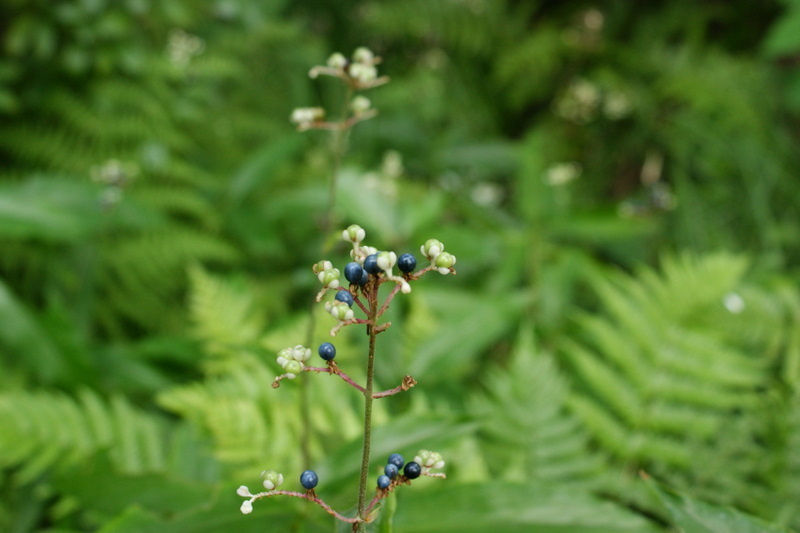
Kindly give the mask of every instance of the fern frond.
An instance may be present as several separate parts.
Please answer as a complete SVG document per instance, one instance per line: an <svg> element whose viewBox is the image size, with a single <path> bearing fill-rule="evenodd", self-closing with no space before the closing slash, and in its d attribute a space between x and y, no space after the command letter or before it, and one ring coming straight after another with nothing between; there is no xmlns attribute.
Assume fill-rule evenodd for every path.
<svg viewBox="0 0 800 533"><path fill-rule="evenodd" d="M234 248L216 236L173 224L161 231L148 233L110 243L103 250L106 267L102 280L108 294L106 301L129 319L156 330L165 330L181 324L183 320L182 314L177 312L176 303L185 284L184 273L189 264L206 261L227 264L239 257Z"/></svg>
<svg viewBox="0 0 800 533"><path fill-rule="evenodd" d="M568 391L567 384L559 374L552 357L536 350L529 328L518 340L508 368L494 369L485 377L486 394L475 398L470 407L480 422L480 431L483 435L482 443L487 449L487 462L496 469L516 470L516 475L546 483L569 482L588 482L602 471L602 462L588 450L588 437L576 418L565 409Z"/></svg>
<svg viewBox="0 0 800 533"><path fill-rule="evenodd" d="M769 430L765 415L769 410L762 392L772 384L766 345L756 343L748 332L736 331L709 320L713 317L724 323L743 311L751 314L752 321L769 322L784 331L771 312L759 317L760 306L753 309L725 308L726 295L742 290L747 263L743 258L721 254L698 259L689 255L664 258L662 271L644 270L635 275L592 281L602 306L600 314L579 316L582 342L564 341L560 350L573 369L579 387L568 400L571 410L583 421L597 444L629 469L645 468L679 485L688 486L705 497L731 499L724 503L742 502L764 479L763 443ZM726 462L736 463L736 468L725 467Z"/></svg>
<svg viewBox="0 0 800 533"><path fill-rule="evenodd" d="M39 392L32 393L14 392L0 396L0 426L4 429L0 434L0 467L17 467L16 478L19 483L31 481L49 469L63 469L90 460L101 452L107 454L113 466L123 473L132 474L161 471L166 465L166 428L160 419L136 409L119 395L107 402L85 388L74 398L64 394Z"/></svg>

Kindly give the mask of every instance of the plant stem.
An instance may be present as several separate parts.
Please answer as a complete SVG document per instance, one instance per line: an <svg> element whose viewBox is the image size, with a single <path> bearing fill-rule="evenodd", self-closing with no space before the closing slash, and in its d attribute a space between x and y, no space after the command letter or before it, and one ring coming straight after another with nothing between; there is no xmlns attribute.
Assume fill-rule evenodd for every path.
<svg viewBox="0 0 800 533"><path fill-rule="evenodd" d="M374 363L377 332L375 327L368 328L369 342L367 373L364 395L365 400L364 417L364 434L358 498L358 517L365 520L368 475L369 471L372 419L373 388L374 376ZM377 282L370 288L369 301L369 317L373 322L377 320L378 312L378 284ZM366 532L366 522L359 522L352 527L354 532Z"/></svg>
<svg viewBox="0 0 800 533"><path fill-rule="evenodd" d="M336 129L333 134L332 154L333 158L330 175L328 182L328 202L321 223L321 232L323 236L322 253L326 252L326 241L332 229L336 202L337 180L346 147L346 140L350 127ZM303 429L301 433L301 453L305 465L311 464L311 455L310 446L311 436L310 393L307 381L302 379L300 389L300 408ZM316 320L314 312L315 302L312 301L309 314L309 321L306 338L306 347L311 345L316 324ZM348 87L346 91L342 112L342 124L347 124L348 106L353 93L352 89Z"/></svg>

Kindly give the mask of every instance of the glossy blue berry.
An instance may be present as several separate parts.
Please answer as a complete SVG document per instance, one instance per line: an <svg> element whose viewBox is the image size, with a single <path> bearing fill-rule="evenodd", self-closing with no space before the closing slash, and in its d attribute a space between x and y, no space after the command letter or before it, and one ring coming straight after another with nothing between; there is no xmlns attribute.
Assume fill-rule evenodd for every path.
<svg viewBox="0 0 800 533"><path fill-rule="evenodd" d="M414 479L418 478L421 474L421 466L417 463L412 461L406 464L404 468L404 474L406 478L410 479Z"/></svg>
<svg viewBox="0 0 800 533"><path fill-rule="evenodd" d="M388 476L384 475L380 475L377 480L377 486L381 489L386 489L390 486L391 482L390 478Z"/></svg>
<svg viewBox="0 0 800 533"><path fill-rule="evenodd" d="M362 277L363 270L364 270L360 264L356 262L350 262L345 266L344 273L346 279L351 283L355 284L359 284Z"/></svg>
<svg viewBox="0 0 800 533"><path fill-rule="evenodd" d="M365 258L364 263L364 269L370 274L377 274L381 271L377 263L377 254L371 254Z"/></svg>
<svg viewBox="0 0 800 533"><path fill-rule="evenodd" d="M306 489L310 490L316 487L318 483L318 476L314 471L310 470L306 470L301 474L300 479L301 485Z"/></svg>
<svg viewBox="0 0 800 533"><path fill-rule="evenodd" d="M318 353L322 359L328 361L333 360L336 354L336 350L334 345L328 342L325 342L320 345L318 349Z"/></svg>
<svg viewBox="0 0 800 533"><path fill-rule="evenodd" d="M398 475L399 471L398 467L394 464L390 463L385 466L385 467L384 471L385 475L389 477L390 479L394 479Z"/></svg>
<svg viewBox="0 0 800 533"><path fill-rule="evenodd" d="M368 280L368 273L362 267L361 273L361 277L359 281L358 280L358 285L362 286L366 284Z"/></svg>
<svg viewBox="0 0 800 533"><path fill-rule="evenodd" d="M404 460L403 456L398 453L392 453L388 459L388 463L395 465L398 470L402 468L404 464Z"/></svg>
<svg viewBox="0 0 800 533"><path fill-rule="evenodd" d="M416 260L415 256L409 253L403 253L397 260L397 265L400 270L405 273L409 273L413 271L416 267Z"/></svg>
<svg viewBox="0 0 800 533"><path fill-rule="evenodd" d="M350 292L346 290L339 290L335 296L335 300L343 302L352 308L354 301L352 296Z"/></svg>

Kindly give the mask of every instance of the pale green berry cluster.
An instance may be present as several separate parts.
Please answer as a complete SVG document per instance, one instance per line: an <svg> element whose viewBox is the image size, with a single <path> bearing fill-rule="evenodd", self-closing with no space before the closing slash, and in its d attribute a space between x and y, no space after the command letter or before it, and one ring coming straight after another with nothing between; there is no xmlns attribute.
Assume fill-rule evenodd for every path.
<svg viewBox="0 0 800 533"><path fill-rule="evenodd" d="M440 453L427 450L420 450L413 460L425 469L440 469L444 467L445 463Z"/></svg>
<svg viewBox="0 0 800 533"><path fill-rule="evenodd" d="M456 264L456 256L444 251L444 244L436 239L429 239L420 248L422 254L431 261L431 265L441 274L445 275L451 272L451 268Z"/></svg>
<svg viewBox="0 0 800 533"><path fill-rule="evenodd" d="M285 348L278 352L277 362L286 372L287 379L294 379L298 373L302 372L305 363L311 356L311 350L301 345Z"/></svg>
<svg viewBox="0 0 800 533"><path fill-rule="evenodd" d="M343 322L352 320L354 317L354 313L351 307L344 302L336 300L332 301L325 302L325 310L338 320Z"/></svg>
<svg viewBox="0 0 800 533"><path fill-rule="evenodd" d="M263 486L268 490L273 490L282 484L284 480L283 474L279 473L274 470L267 470L260 473L263 481Z"/></svg>
<svg viewBox="0 0 800 533"><path fill-rule="evenodd" d="M335 289L339 287L340 283L339 284L340 271L334 267L330 261L320 261L313 266L312 269L317 276L319 280L325 288Z"/></svg>

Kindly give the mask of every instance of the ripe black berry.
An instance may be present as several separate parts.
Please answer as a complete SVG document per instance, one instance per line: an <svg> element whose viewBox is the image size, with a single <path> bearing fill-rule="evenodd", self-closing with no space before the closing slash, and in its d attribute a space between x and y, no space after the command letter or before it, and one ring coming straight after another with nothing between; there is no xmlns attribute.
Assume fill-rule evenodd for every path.
<svg viewBox="0 0 800 533"><path fill-rule="evenodd" d="M381 271L377 263L377 254L371 254L365 258L364 263L364 269L370 274L377 274Z"/></svg>
<svg viewBox="0 0 800 533"><path fill-rule="evenodd" d="M346 290L339 290L336 294L335 299L342 302L346 304L351 308L354 302L354 301L352 296L350 292Z"/></svg>
<svg viewBox="0 0 800 533"><path fill-rule="evenodd" d="M344 273L346 279L351 283L355 284L359 284L362 277L363 270L364 270L360 264L356 262L350 262L345 266Z"/></svg>
<svg viewBox="0 0 800 533"><path fill-rule="evenodd" d="M412 272L416 267L416 258L412 254L408 253L404 253L398 258L397 263L398 268L403 272L406 273Z"/></svg>
<svg viewBox="0 0 800 533"><path fill-rule="evenodd" d="M318 483L318 476L314 471L310 470L306 470L301 474L300 479L301 485L306 489L310 490L316 487Z"/></svg>
<svg viewBox="0 0 800 533"><path fill-rule="evenodd" d="M334 345L328 342L325 342L320 345L318 349L318 353L322 359L328 361L333 360L336 354L336 350Z"/></svg>
<svg viewBox="0 0 800 533"><path fill-rule="evenodd" d="M421 474L421 466L417 463L412 461L406 464L404 468L404 474L406 478L410 479L414 479L418 478Z"/></svg>
<svg viewBox="0 0 800 533"><path fill-rule="evenodd" d="M403 456L398 453L392 453L388 459L388 463L396 466L398 470L402 468L404 464L404 460Z"/></svg>

